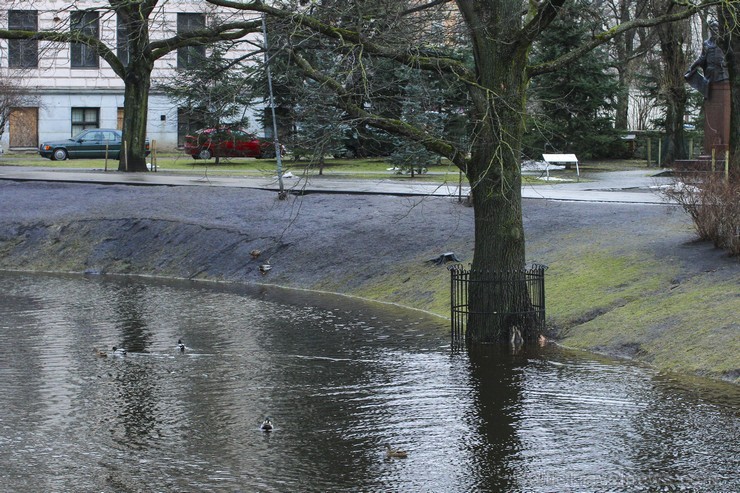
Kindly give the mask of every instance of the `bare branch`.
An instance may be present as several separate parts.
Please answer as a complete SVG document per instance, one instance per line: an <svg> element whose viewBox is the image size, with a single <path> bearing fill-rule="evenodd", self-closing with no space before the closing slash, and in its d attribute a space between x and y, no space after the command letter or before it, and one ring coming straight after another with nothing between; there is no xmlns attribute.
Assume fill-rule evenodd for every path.
<svg viewBox="0 0 740 493"><path fill-rule="evenodd" d="M308 77L326 86L337 94L339 102L343 110L353 117L361 120L374 127L406 137L419 143L429 150L449 159L457 166L464 170L466 166L466 159L460 151L451 143L441 138L433 136L401 120L381 116L370 112L355 102L353 98L339 82L316 69L303 57L293 50L292 55L298 65Z"/></svg>
<svg viewBox="0 0 740 493"><path fill-rule="evenodd" d="M591 41L572 51L560 58L534 66L529 66L527 70L528 77L533 77L546 73L557 71L597 47L625 32L642 27L652 27L663 23L676 21L687 18L705 9L722 4L723 0L711 0L697 4L686 2L677 2L685 8L679 11L651 18L637 18L614 27L595 36Z"/></svg>
<svg viewBox="0 0 740 493"><path fill-rule="evenodd" d="M438 71L455 74L464 79L472 81L474 77L471 71L460 61L447 57L425 55L419 50L409 48L405 51L400 51L369 40L356 31L330 25L314 17L268 6L260 2L240 3L229 0L205 0L209 3L220 6L249 11L260 12L281 19L289 21L298 28L304 28L332 39L337 40L349 47L360 45L365 53L393 60L420 69Z"/></svg>
<svg viewBox="0 0 740 493"><path fill-rule="evenodd" d="M261 32L261 21L257 20L251 21L234 22L222 24L209 28L196 30L178 34L170 38L150 42L149 46L153 57L157 59L179 48L188 46L207 45L219 41L226 41L239 39L251 33Z"/></svg>
<svg viewBox="0 0 740 493"><path fill-rule="evenodd" d="M410 8L400 13L401 16L406 16L418 12L440 5L452 2L454 0L434 0L429 3Z"/></svg>

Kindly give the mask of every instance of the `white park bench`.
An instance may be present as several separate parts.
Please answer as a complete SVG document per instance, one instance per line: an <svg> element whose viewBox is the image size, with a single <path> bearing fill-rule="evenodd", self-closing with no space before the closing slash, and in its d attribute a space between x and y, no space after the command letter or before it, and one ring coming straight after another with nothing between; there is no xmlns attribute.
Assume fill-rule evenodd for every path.
<svg viewBox="0 0 740 493"><path fill-rule="evenodd" d="M543 154L542 157L546 164L546 170L548 179L549 177L549 165L565 165L567 170L573 164L575 164L577 172L577 176L580 177L580 173L578 160L575 154Z"/></svg>

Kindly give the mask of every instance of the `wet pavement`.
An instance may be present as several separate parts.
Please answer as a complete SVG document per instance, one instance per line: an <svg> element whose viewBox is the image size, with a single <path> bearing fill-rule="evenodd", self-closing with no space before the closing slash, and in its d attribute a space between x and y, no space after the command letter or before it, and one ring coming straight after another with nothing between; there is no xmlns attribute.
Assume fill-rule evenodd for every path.
<svg viewBox="0 0 740 493"><path fill-rule="evenodd" d="M128 173L116 171L9 166L0 166L0 180L139 185L137 186L203 186L262 189L279 191L279 185L276 177L245 177L197 175L166 171L143 173ZM667 201L655 189L670 182L670 178L660 176L661 169L641 169L636 170L595 173L589 175L588 181L572 182L561 181L535 185L525 185L522 189L522 198L569 201L661 204ZM461 190L457 182L443 183L416 182L408 179L394 177L371 179L292 177L286 176L283 180L285 189L293 193L326 193L443 196L459 197L468 195L469 187L463 186Z"/></svg>

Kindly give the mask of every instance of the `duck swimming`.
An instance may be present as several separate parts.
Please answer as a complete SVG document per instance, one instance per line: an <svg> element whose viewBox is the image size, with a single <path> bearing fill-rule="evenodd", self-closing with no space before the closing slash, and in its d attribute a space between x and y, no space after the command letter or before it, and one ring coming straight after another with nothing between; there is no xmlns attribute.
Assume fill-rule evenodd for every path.
<svg viewBox="0 0 740 493"><path fill-rule="evenodd" d="M128 353L127 352L124 348L119 348L115 346L113 346L112 349L114 355L117 356L124 356Z"/></svg>
<svg viewBox="0 0 740 493"><path fill-rule="evenodd" d="M260 427L261 431L269 432L273 430L273 425L271 421L270 417L266 417L262 423Z"/></svg>
<svg viewBox="0 0 740 493"><path fill-rule="evenodd" d="M107 353L98 349L97 347L94 347L94 352L97 357L107 357Z"/></svg>
<svg viewBox="0 0 740 493"><path fill-rule="evenodd" d="M388 444L387 443L385 447L386 449L386 456L389 458L406 458L409 456L408 455L407 451L398 449L394 449Z"/></svg>
<svg viewBox="0 0 740 493"><path fill-rule="evenodd" d="M186 346L182 343L181 339L178 339L177 344L178 350L182 353L184 353L186 348Z"/></svg>

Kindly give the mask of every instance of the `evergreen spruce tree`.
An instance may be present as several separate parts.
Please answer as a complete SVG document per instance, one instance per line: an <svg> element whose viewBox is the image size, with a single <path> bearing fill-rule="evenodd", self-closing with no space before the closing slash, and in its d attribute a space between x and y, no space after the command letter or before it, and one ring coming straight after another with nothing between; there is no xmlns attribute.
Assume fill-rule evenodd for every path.
<svg viewBox="0 0 740 493"><path fill-rule="evenodd" d="M605 47L599 47L575 61L567 68L532 79L529 90L530 110L524 144L524 152L534 158L545 152L561 152L576 153L580 158L603 157L614 157L622 152L622 145L613 124L619 87L616 74L610 71L607 53ZM541 38L533 47L532 58L534 63L559 57L575 49L591 38L593 25L579 15L578 5L582 1L577 1L544 31Z"/></svg>
<svg viewBox="0 0 740 493"><path fill-rule="evenodd" d="M252 93L249 89L248 81L251 71L242 65L239 59L227 58L229 44L216 44L210 52L191 68L178 70L174 78L154 82L156 87L169 96L191 123L196 122L201 128L240 127L248 125L248 120L245 114L246 108L253 103ZM216 157L216 165L220 159Z"/></svg>
<svg viewBox="0 0 740 493"><path fill-rule="evenodd" d="M292 118L295 123L295 127L289 144L291 151L296 157L302 156L308 158L311 166L318 166L319 174L323 174L326 156L339 157L346 153L345 142L345 135L350 130L344 112L340 110L334 94L325 90L313 80L303 80L301 84L301 90L295 93L295 104L292 109Z"/></svg>

